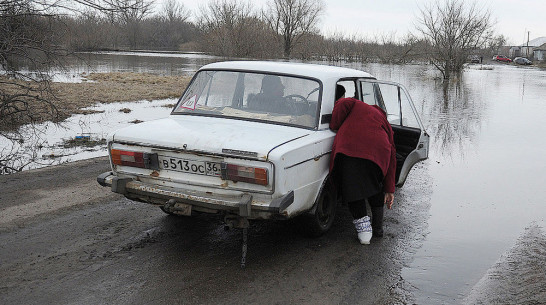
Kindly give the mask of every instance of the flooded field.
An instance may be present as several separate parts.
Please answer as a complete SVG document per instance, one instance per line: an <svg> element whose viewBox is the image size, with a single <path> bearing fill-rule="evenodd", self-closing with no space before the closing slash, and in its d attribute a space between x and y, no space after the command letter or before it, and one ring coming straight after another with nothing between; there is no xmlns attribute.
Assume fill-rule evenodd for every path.
<svg viewBox="0 0 546 305"><path fill-rule="evenodd" d="M430 202L423 202L422 206L430 215L428 219L418 218L414 221L427 223L421 246L413 256L413 260L401 273L416 304L460 304L493 266L516 245L526 245L518 241L530 227L534 236L539 236L545 225L546 210L543 206L546 193L543 184L546 179L546 144L541 140L546 131L543 121L546 114L546 71L535 68L501 64L469 65L462 78L445 85L437 78L437 74L432 67L423 65L408 65L402 66L374 64L347 64L340 65L367 71L380 79L400 82L408 88L431 139L429 159L420 170L411 172L409 178L424 171L430 179ZM61 126L47 126L39 137L46 144L38 154L44 156L64 155L54 162L65 162L98 155L106 155L105 147L59 149L64 140L87 135L99 140L112 130L139 120L147 120L168 115L170 109L161 106L175 101L162 101L113 104L95 107L95 114L74 116ZM77 79L80 73L120 71L153 72L174 75L190 74L203 64L221 59L202 55L184 56L146 53L130 54L88 54L87 64L72 65L68 78ZM512 251L511 260L516 262L523 251ZM130 113L119 112L124 108L132 109Z"/></svg>

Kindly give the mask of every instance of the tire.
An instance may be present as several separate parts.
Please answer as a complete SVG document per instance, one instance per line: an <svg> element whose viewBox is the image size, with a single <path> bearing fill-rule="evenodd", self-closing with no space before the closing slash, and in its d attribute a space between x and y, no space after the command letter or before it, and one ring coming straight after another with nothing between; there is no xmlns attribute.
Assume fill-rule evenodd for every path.
<svg viewBox="0 0 546 305"><path fill-rule="evenodd" d="M313 237L318 237L326 233L331 227L335 219L337 204L336 192L334 187L330 180L327 180L310 214L305 215L305 226L307 234Z"/></svg>

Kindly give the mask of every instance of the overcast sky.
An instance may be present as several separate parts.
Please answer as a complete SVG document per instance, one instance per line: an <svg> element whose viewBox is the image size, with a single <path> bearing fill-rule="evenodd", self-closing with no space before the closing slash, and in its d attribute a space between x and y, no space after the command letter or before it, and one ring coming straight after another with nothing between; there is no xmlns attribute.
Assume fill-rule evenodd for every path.
<svg viewBox="0 0 546 305"><path fill-rule="evenodd" d="M430 0L324 0L325 10L320 22L320 27L322 34L329 35L335 33L341 33L347 36L357 35L372 38L377 35L394 34L400 38L410 31L415 32L414 24L419 13L419 8L431 2ZM485 9L489 9L493 18L496 22L495 29L497 34L503 34L508 40L508 44L517 45L524 43L527 39L527 32L530 32L530 39L546 36L546 0L477 0L477 4ZM199 7L207 4L209 0L177 0L195 14L199 12ZM268 0L252 0L253 6L257 8L264 7ZM162 0L158 0L156 5L160 8Z"/></svg>

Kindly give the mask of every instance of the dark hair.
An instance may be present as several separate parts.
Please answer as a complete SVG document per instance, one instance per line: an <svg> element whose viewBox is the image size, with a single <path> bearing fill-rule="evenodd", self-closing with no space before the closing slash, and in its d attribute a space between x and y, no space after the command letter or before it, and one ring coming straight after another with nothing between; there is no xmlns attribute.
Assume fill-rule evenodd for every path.
<svg viewBox="0 0 546 305"><path fill-rule="evenodd" d="M345 94L346 90L344 87L344 86L337 84L336 87L336 97L335 99L336 101L341 98Z"/></svg>

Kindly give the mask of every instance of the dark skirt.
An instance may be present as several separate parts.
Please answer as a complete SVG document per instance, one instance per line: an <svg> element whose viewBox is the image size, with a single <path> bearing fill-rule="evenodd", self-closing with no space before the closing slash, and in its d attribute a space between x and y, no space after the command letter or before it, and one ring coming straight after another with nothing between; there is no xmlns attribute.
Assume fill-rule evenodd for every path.
<svg viewBox="0 0 546 305"><path fill-rule="evenodd" d="M381 192L383 187L382 182L384 178L380 167L372 161L365 159L352 157L337 153L334 165L334 178L339 191L341 192L343 202L345 203L365 199Z"/></svg>

